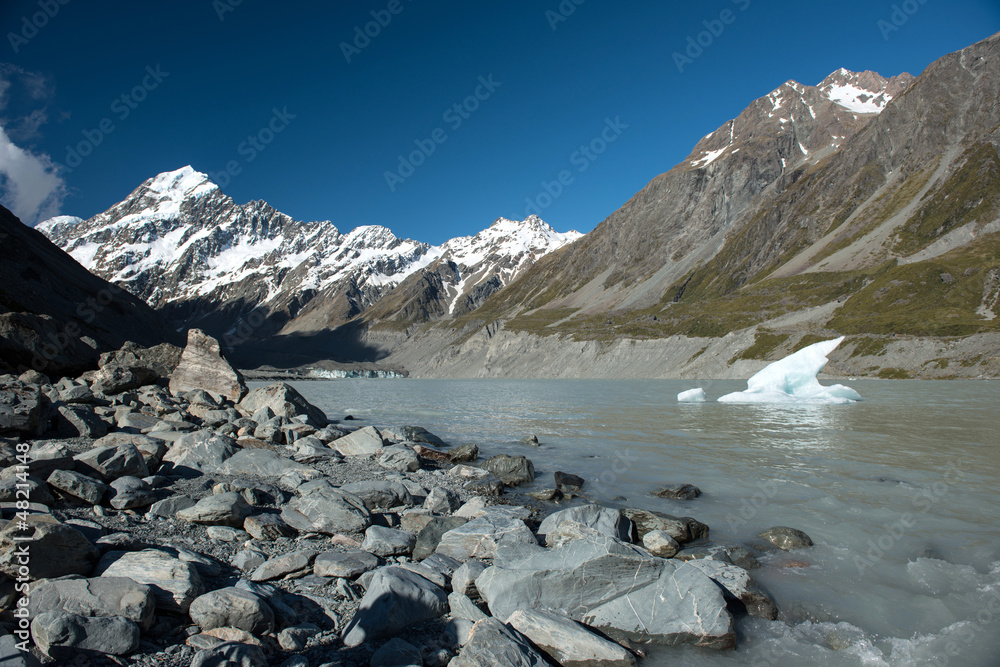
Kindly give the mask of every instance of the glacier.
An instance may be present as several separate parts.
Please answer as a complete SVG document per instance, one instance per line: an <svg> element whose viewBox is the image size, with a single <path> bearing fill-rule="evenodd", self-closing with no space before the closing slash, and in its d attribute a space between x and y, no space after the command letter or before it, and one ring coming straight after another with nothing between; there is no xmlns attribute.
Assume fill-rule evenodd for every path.
<svg viewBox="0 0 1000 667"><path fill-rule="evenodd" d="M815 343L769 365L749 379L747 390L724 395L717 400L723 403L793 403L816 404L841 404L859 401L861 397L855 390L843 385L824 386L818 383L817 374L828 364L828 355L843 342L844 336L836 339Z"/></svg>

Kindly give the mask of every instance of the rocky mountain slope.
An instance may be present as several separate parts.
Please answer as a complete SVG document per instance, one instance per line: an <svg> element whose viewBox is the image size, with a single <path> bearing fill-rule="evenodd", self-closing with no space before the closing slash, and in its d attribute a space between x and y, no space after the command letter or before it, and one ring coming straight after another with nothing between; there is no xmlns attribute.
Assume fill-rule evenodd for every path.
<svg viewBox="0 0 1000 667"><path fill-rule="evenodd" d="M21 372L30 368L58 379L62 375L80 372L96 366L99 353L120 348L126 340L148 345L172 341L176 336L160 316L132 294L93 275L36 231L27 227L8 210L0 206L0 373Z"/></svg>
<svg viewBox="0 0 1000 667"><path fill-rule="evenodd" d="M546 258L475 312L455 322L456 332L427 327L404 341L377 325L368 337L392 353L388 361L430 374L506 374L539 349L561 350L591 341L597 345L569 370L563 361L538 372L587 374L604 351L632 341L674 341L669 376L708 372L719 375L741 360L770 360L823 337L850 336L829 367L853 374L892 377L997 375L1000 371L1000 321L996 317L1000 287L1000 35L935 61L918 79L904 74L889 80L873 73L836 72L815 87L789 82L753 103L737 118L702 139L685 161L658 177L581 241ZM707 368L699 357L725 336L730 343ZM700 341L686 357L676 357L677 339ZM922 353L907 357L897 344L905 340ZM407 351L414 346L425 351L418 359Z"/></svg>
<svg viewBox="0 0 1000 667"><path fill-rule="evenodd" d="M221 337L229 347L247 346L274 334L294 335L335 330L374 305L410 276L433 277L436 292L422 295L423 309L406 315L420 321L467 313L545 254L581 236L574 232L560 234L534 216L522 222L501 219L475 236L455 238L440 246L397 238L386 227L364 226L343 234L330 222L299 222L259 201L238 205L204 175L187 167L148 179L124 201L88 220L62 217L44 222L37 228L93 272L140 297L180 327L200 327Z"/></svg>

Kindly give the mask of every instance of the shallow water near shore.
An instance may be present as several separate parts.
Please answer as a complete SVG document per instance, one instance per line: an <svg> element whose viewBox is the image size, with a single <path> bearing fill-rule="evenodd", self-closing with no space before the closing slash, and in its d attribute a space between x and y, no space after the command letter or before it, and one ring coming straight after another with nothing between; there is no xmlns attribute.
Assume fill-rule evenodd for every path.
<svg viewBox="0 0 1000 667"><path fill-rule="evenodd" d="M408 380L351 380L292 383L332 418L353 414L362 425L422 425L453 444L476 442L486 457L498 453L525 454L536 464L536 488L553 487L552 473L558 469L585 477L587 495L598 502L690 515L710 525L714 542L748 541L767 526L786 525L805 530L817 544L811 549L765 556L754 575L773 596L781 612L778 622L739 618L737 651L724 653L692 648L652 648L644 665L1000 665L1000 477L1000 382L846 381L865 398L860 404L824 406L677 404L678 391L703 386L711 399L747 386L737 381L592 381ZM686 502L657 499L648 492L667 483L693 483L703 490L701 498ZM515 441L536 433L543 446L531 449Z"/></svg>

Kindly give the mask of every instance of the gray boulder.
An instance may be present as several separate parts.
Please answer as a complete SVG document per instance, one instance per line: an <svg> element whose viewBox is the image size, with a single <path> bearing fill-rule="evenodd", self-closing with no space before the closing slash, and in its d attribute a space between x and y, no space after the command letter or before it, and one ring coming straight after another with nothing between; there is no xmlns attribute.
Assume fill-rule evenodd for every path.
<svg viewBox="0 0 1000 667"><path fill-rule="evenodd" d="M300 416L305 417L308 423L317 428L321 428L327 424L327 418L323 411L311 404L296 390L286 383L278 382L252 390L240 401L238 407L246 414L254 415L254 420L260 423L267 420L256 418L265 415L268 410L272 418L276 416L291 419Z"/></svg>
<svg viewBox="0 0 1000 667"><path fill-rule="evenodd" d="M169 343L163 343L145 348L131 341L126 341L119 350L100 354L99 366L103 368L112 364L136 368L146 368L151 370L159 377L168 377L178 364L182 353L182 349Z"/></svg>
<svg viewBox="0 0 1000 667"><path fill-rule="evenodd" d="M449 514L461 507L462 502L458 493L450 489L443 487L434 487L427 496L423 504L423 508L432 512L443 514Z"/></svg>
<svg viewBox="0 0 1000 667"><path fill-rule="evenodd" d="M776 526L768 529L760 533L759 537L770 543L779 549L786 551L796 549L813 546L813 542L807 534L800 530L782 526Z"/></svg>
<svg viewBox="0 0 1000 667"><path fill-rule="evenodd" d="M200 500L192 506L177 512L176 517L187 522L208 525L218 525L242 528L245 519L252 513L253 509L238 492L228 492L217 495L209 496Z"/></svg>
<svg viewBox="0 0 1000 667"><path fill-rule="evenodd" d="M560 542L562 538L562 530L565 524L581 524L598 532L628 542L630 538L632 529L630 520L625 517L619 509L601 507L597 505L585 505L570 508L553 513L544 519L537 530L538 535L547 545L552 546Z"/></svg>
<svg viewBox="0 0 1000 667"><path fill-rule="evenodd" d="M472 597L480 597L478 590L475 586L475 580L488 567L486 563L476 560L471 560L464 563L454 571L451 581L452 591Z"/></svg>
<svg viewBox="0 0 1000 667"><path fill-rule="evenodd" d="M62 470L55 470L49 475L47 482L52 488L79 499L92 505L99 504L108 489L107 485L93 478L74 471Z"/></svg>
<svg viewBox="0 0 1000 667"><path fill-rule="evenodd" d="M237 371L222 357L218 341L212 337L197 329L190 329L188 333L187 343L181 355L178 365L170 375L169 388L174 395L197 389L202 389L213 394L224 397L234 402L239 402L248 392L241 374Z"/></svg>
<svg viewBox="0 0 1000 667"><path fill-rule="evenodd" d="M28 600L28 610L31 617L47 611L62 611L85 617L123 617L132 621L145 631L151 627L154 619L155 602L151 588L127 578L100 577L89 579L59 579L40 583L32 590Z"/></svg>
<svg viewBox="0 0 1000 667"><path fill-rule="evenodd" d="M95 414L91 407L82 405L68 404L58 406L57 411L56 429L59 434L68 437L82 437L94 439L102 437L108 433L108 424Z"/></svg>
<svg viewBox="0 0 1000 667"><path fill-rule="evenodd" d="M621 511L633 524L635 528L634 539L641 542L647 532L655 530L664 531L682 545L699 539L709 538L709 526L689 517L676 517L668 514L633 508L628 508Z"/></svg>
<svg viewBox="0 0 1000 667"><path fill-rule="evenodd" d="M61 611L51 611L40 614L33 619L31 625L31 633L36 645L47 655L58 660L70 660L82 650L120 656L130 654L140 646L140 629L133 621L122 617L86 617Z"/></svg>
<svg viewBox="0 0 1000 667"><path fill-rule="evenodd" d="M675 484L662 487L652 492L653 495L661 498L679 500L692 500L698 498L701 494L701 490L696 486L689 484Z"/></svg>
<svg viewBox="0 0 1000 667"><path fill-rule="evenodd" d="M459 655L449 663L449 667L493 667L497 665L508 667L547 667L548 661L530 642L524 635L494 618L489 618L475 623L468 640L463 647Z"/></svg>
<svg viewBox="0 0 1000 667"><path fill-rule="evenodd" d="M327 577L337 577L347 579L354 579L361 575L378 567L378 558L367 551L355 550L350 550L345 552L330 551L319 554L314 561L314 571L317 575Z"/></svg>
<svg viewBox="0 0 1000 667"><path fill-rule="evenodd" d="M646 533L642 539L642 544L649 552L655 556L663 558L670 558L677 554L681 547L679 543L665 531L655 530Z"/></svg>
<svg viewBox="0 0 1000 667"><path fill-rule="evenodd" d="M431 517L418 532L412 555L415 560L423 560L434 554L444 534L467 523L468 519L460 517Z"/></svg>
<svg viewBox="0 0 1000 667"><path fill-rule="evenodd" d="M377 460L380 465L386 468L400 472L414 472L421 469L421 465L419 457L411 448L404 445L393 445L383 449L382 454L378 456Z"/></svg>
<svg viewBox="0 0 1000 667"><path fill-rule="evenodd" d="M284 537L290 538L295 536L297 531L282 520L279 516L272 514L261 514L247 517L244 522L243 529L253 538L265 541L272 541Z"/></svg>
<svg viewBox="0 0 1000 667"><path fill-rule="evenodd" d="M362 481L345 484L340 487L343 492L349 493L361 499L369 510L388 509L400 506L413 506L416 502L405 486L398 482L387 480L375 480L373 481Z"/></svg>
<svg viewBox="0 0 1000 667"><path fill-rule="evenodd" d="M437 447L447 447L447 444L437 436L431 433L424 428L417 426L402 426L385 429L383 433L386 439L395 442L405 442L427 444Z"/></svg>
<svg viewBox="0 0 1000 667"><path fill-rule="evenodd" d="M313 467L291 460L277 452L269 449L244 449L238 451L224 462L221 469L222 473L237 476L277 477L292 472L298 472L306 476L318 475L318 471Z"/></svg>
<svg viewBox="0 0 1000 667"><path fill-rule="evenodd" d="M396 635L408 626L442 616L448 611L447 596L443 590L420 575L398 567L386 567L375 571L357 611L343 633L344 646L352 647L384 637Z"/></svg>
<svg viewBox="0 0 1000 667"><path fill-rule="evenodd" d="M467 595L460 593L453 592L448 595L449 610L452 617L456 619L463 619L474 623L487 618L489 616L477 606Z"/></svg>
<svg viewBox="0 0 1000 667"><path fill-rule="evenodd" d="M194 505L195 501L187 496L179 495L167 498L153 503L147 513L148 516L165 518L172 518L180 510L185 509Z"/></svg>
<svg viewBox="0 0 1000 667"><path fill-rule="evenodd" d="M479 464L479 467L492 473L507 486L516 486L534 481L535 473L533 463L524 456L513 456L501 454L490 458Z"/></svg>
<svg viewBox="0 0 1000 667"><path fill-rule="evenodd" d="M30 434L36 433L39 429L39 422L44 407L48 401L44 399L39 386L18 381L0 383L0 433L11 432Z"/></svg>
<svg viewBox="0 0 1000 667"><path fill-rule="evenodd" d="M15 502L23 498L25 491L30 502L46 505L52 505L55 501L45 481L31 474L20 477L13 477L0 479L0 502Z"/></svg>
<svg viewBox="0 0 1000 667"><path fill-rule="evenodd" d="M294 578L306 575L313 571L312 564L317 555L316 550L300 550L273 557L262 564L250 575L249 579L254 582L261 582L288 577Z"/></svg>
<svg viewBox="0 0 1000 667"><path fill-rule="evenodd" d="M521 520L508 515L496 513L490 513L472 520L443 534L435 551L463 562L473 558L493 558L498 545L502 540L511 545L537 546L537 541L534 535Z"/></svg>
<svg viewBox="0 0 1000 667"><path fill-rule="evenodd" d="M564 493L575 493L581 491L585 481L582 477L559 471L555 471L554 478L556 488Z"/></svg>
<svg viewBox="0 0 1000 667"><path fill-rule="evenodd" d="M533 644L544 652L556 663L565 667L632 667L637 664L635 656L620 645L597 635L566 616L547 611L533 609L517 610L508 621L509 625L531 640Z"/></svg>
<svg viewBox="0 0 1000 667"><path fill-rule="evenodd" d="M325 480L317 480L300 485L298 490L300 495L293 499L282 508L281 517L287 524L302 532L316 532L334 535L342 532L355 533L363 532L371 523L369 511L362 500L354 495L335 488Z"/></svg>
<svg viewBox="0 0 1000 667"><path fill-rule="evenodd" d="M131 476L123 476L110 483L110 503L113 508L123 510L149 506L157 499L157 494L146 482L139 478Z"/></svg>
<svg viewBox="0 0 1000 667"><path fill-rule="evenodd" d="M264 652L260 647L235 641L227 641L210 648L201 650L196 653L189 667L268 667L268 661Z"/></svg>
<svg viewBox="0 0 1000 667"><path fill-rule="evenodd" d="M132 444L120 444L108 446L95 447L73 457L76 469L82 473L93 476L105 481L111 481L123 476L132 476L142 478L150 474L144 458L137 448Z"/></svg>
<svg viewBox="0 0 1000 667"><path fill-rule="evenodd" d="M373 654L369 663L370 667L420 667L425 663L420 649L398 637L388 641Z"/></svg>
<svg viewBox="0 0 1000 667"><path fill-rule="evenodd" d="M235 627L256 635L260 635L272 632L275 627L274 613L270 606L258 596L246 590L230 587L212 591L196 598L190 605L189 612L192 621L204 631L222 627Z"/></svg>
<svg viewBox="0 0 1000 667"><path fill-rule="evenodd" d="M168 452L163 457L163 462L172 464L174 471L184 474L190 474L213 473L219 471L224 461L234 455L237 451L235 441L229 437L218 435L208 429L186 434L176 439Z"/></svg>
<svg viewBox="0 0 1000 667"><path fill-rule="evenodd" d="M701 571L723 589L724 594L731 607L742 610L751 616L772 620L777 620L778 610L772 598L765 592L751 575L743 568L720 561L707 559L688 561L691 566Z"/></svg>
<svg viewBox="0 0 1000 667"><path fill-rule="evenodd" d="M381 557L411 554L416 542L416 536L409 532L378 526L370 526L365 533L365 538L362 545L362 549L377 556Z"/></svg>
<svg viewBox="0 0 1000 667"><path fill-rule="evenodd" d="M18 578L25 546L30 544L30 561L27 565L30 579L49 579L74 574L89 575L99 555L97 548L77 529L59 522L48 514L30 514L22 521L11 521L0 530L0 572L12 578Z"/></svg>
<svg viewBox="0 0 1000 667"><path fill-rule="evenodd" d="M104 556L98 564L96 570L103 577L126 577L138 583L148 585L152 590L158 609L175 613L186 613L192 601L204 592L204 584L194 565L156 549L147 549L137 552L110 552Z"/></svg>
<svg viewBox="0 0 1000 667"><path fill-rule="evenodd" d="M453 463L464 463L476 461L479 457L479 447L475 444L464 444L456 447L447 453L448 460Z"/></svg>
<svg viewBox="0 0 1000 667"><path fill-rule="evenodd" d="M373 426L369 426L339 438L331 442L331 446L344 456L351 456L372 457L378 455L385 445L381 432Z"/></svg>
<svg viewBox="0 0 1000 667"><path fill-rule="evenodd" d="M535 608L560 613L615 638L671 644L686 643L717 649L728 649L735 645L733 622L720 588L701 571L686 564L652 557L644 550L591 530L577 539L550 550L511 550L498 553L494 565L477 578L476 585L494 617L505 621L517 610Z"/></svg>
<svg viewBox="0 0 1000 667"><path fill-rule="evenodd" d="M110 396L133 390L156 382L159 377L156 372L148 368L140 367L113 362L105 365L95 374L93 387L98 393Z"/></svg>

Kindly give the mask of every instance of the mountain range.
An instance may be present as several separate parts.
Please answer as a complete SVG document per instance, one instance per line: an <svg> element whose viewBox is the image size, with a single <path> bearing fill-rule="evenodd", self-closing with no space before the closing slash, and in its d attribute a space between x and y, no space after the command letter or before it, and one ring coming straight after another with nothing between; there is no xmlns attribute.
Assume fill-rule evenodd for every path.
<svg viewBox="0 0 1000 667"><path fill-rule="evenodd" d="M994 36L932 63L919 77L838 70L815 86L788 81L700 140L686 159L656 178L586 236L557 233L536 217L520 222L500 219L485 231L436 246L397 238L383 227L361 227L343 235L329 222L297 222L261 202L239 205L189 167L150 179L117 206L87 221L57 217L38 228L90 270L145 300L178 327L197 326L226 337L234 353L291 367L322 360L369 361L423 375L673 377L738 375L822 337L849 335L830 367L837 373L891 377L966 377L1000 375L1000 153L1000 36Z"/></svg>

